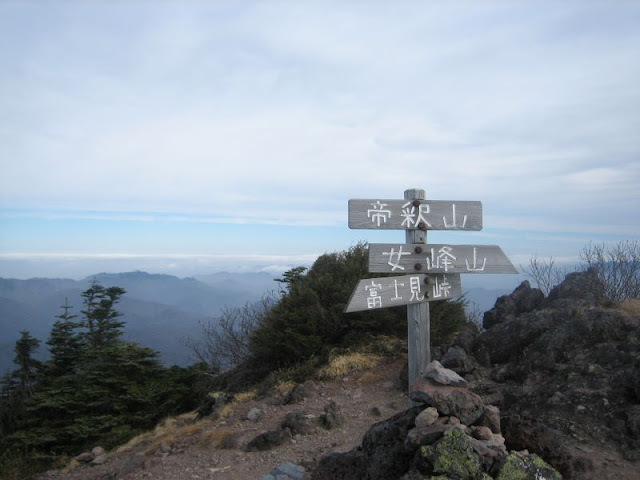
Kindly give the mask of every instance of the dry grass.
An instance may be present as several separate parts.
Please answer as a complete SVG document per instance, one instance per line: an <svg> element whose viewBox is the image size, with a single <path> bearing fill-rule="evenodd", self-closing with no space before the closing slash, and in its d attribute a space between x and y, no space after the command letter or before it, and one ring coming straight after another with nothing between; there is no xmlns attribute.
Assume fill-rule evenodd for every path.
<svg viewBox="0 0 640 480"><path fill-rule="evenodd" d="M234 401L230 401L232 402L227 403L221 407L218 413L218 417L220 420L224 420L230 417L234 412L236 407L236 402Z"/></svg>
<svg viewBox="0 0 640 480"><path fill-rule="evenodd" d="M292 391L296 384L290 380L284 381L278 381L272 388L274 395L284 397Z"/></svg>
<svg viewBox="0 0 640 480"><path fill-rule="evenodd" d="M258 397L258 391L257 389L253 389L248 391L238 393L234 395L234 401L238 403L242 403L253 400Z"/></svg>
<svg viewBox="0 0 640 480"><path fill-rule="evenodd" d="M176 438L186 437L195 435L201 432L205 427L208 422L204 421L196 422L196 412L192 412L176 417L171 417L167 418L157 425L152 431L146 432L135 437L125 444L114 450L118 453L131 450L136 447L141 445L145 445L145 454L149 455L155 453L162 443L172 445Z"/></svg>
<svg viewBox="0 0 640 480"><path fill-rule="evenodd" d="M343 377L352 372L370 369L376 367L383 358L379 355L367 353L356 352L336 356L330 359L327 365L318 370L317 377L321 379L335 379Z"/></svg>
<svg viewBox="0 0 640 480"><path fill-rule="evenodd" d="M634 316L640 316L640 299L628 299L617 306L616 309L624 312Z"/></svg>
<svg viewBox="0 0 640 480"><path fill-rule="evenodd" d="M151 439L144 451L145 455L152 455L159 449L162 444L166 444L170 446L173 446L176 440L182 438L193 437L199 435L207 428L210 423L209 421L205 420L181 426L175 429L169 430Z"/></svg>

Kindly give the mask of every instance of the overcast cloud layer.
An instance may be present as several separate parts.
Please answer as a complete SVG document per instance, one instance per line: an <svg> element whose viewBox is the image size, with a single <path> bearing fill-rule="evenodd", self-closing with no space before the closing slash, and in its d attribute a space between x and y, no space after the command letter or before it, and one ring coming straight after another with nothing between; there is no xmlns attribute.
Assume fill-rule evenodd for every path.
<svg viewBox="0 0 640 480"><path fill-rule="evenodd" d="M0 257L14 259L25 253L147 253L145 245L154 252L217 254L230 249L216 244L215 231L206 246L196 246L186 235L202 235L193 224L281 226L324 229L325 241L291 252L268 246L254 254L304 255L348 247L354 234L334 235L338 229L347 229L346 208L348 198L400 198L405 188L425 188L430 199L482 200L490 243L505 243L513 255L527 256L540 247L527 240L545 238L548 244L542 254L563 255L563 241L640 239L640 141L640 2L571 1L484 2L258 2L142 1L36 2L3 0L0 9ZM165 245L161 236L127 246L128 231L136 224L157 222L185 232L184 247L179 238ZM117 237L94 246L95 232L112 232L115 222L126 225ZM254 250L239 237L232 253ZM83 238L77 224L92 232ZM287 238L293 242L297 235L287 228Z"/></svg>

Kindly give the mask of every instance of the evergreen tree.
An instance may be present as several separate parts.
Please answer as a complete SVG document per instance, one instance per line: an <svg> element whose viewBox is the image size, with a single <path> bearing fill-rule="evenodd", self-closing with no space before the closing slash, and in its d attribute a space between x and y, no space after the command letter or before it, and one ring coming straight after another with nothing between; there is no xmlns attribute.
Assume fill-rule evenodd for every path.
<svg viewBox="0 0 640 480"><path fill-rule="evenodd" d="M74 455L85 449L99 444L107 448L111 448L152 427L163 417L195 408L199 396L192 391L197 373L195 369L163 368L153 350L120 339L124 322L117 320L122 315L114 308L125 291L119 287L104 287L94 281L83 294L84 301L83 320L76 323L66 300L47 342L53 356L41 378L34 375L40 371L40 364L31 357L39 342L25 331L16 345L16 363L20 368L0 381L0 479L4 471L16 478L24 478L25 474L48 469L59 455ZM30 395L19 397L20 386L41 379Z"/></svg>
<svg viewBox="0 0 640 480"><path fill-rule="evenodd" d="M52 375L57 376L70 373L78 360L80 354L81 342L79 337L75 330L79 328L81 324L77 322L71 321L78 316L68 313L72 307L68 305L67 299L65 297L65 304L62 306L63 312L55 317L59 319L54 323L47 342L51 355L51 359L48 364Z"/></svg>
<svg viewBox="0 0 640 480"><path fill-rule="evenodd" d="M94 352L98 353L104 348L114 344L118 340L122 333L124 322L116 320L122 315L114 308L119 301L120 297L127 292L121 287L111 287L105 288L94 280L88 289L82 293L83 301L85 308L82 312L85 316L85 320L82 324L87 330L84 334L85 342Z"/></svg>
<svg viewBox="0 0 640 480"><path fill-rule="evenodd" d="M15 355L13 361L18 368L10 373L5 374L0 382L0 437L17 429L25 416L25 402L34 392L42 370L42 363L33 358L33 354L41 342L30 335L29 331L21 331L21 336L16 342L14 348Z"/></svg>
<svg viewBox="0 0 640 480"><path fill-rule="evenodd" d="M41 342L30 335L28 331L23 330L20 337L16 342L14 349L15 355L13 361L19 368L13 372L14 377L18 380L20 388L26 392L30 392L34 389L36 381L41 370L42 366L41 362L33 358L33 354Z"/></svg>

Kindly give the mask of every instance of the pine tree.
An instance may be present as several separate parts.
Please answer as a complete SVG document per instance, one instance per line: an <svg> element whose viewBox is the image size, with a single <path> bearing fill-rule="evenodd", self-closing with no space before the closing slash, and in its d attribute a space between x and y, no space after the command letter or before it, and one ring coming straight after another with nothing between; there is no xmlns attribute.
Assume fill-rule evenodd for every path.
<svg viewBox="0 0 640 480"><path fill-rule="evenodd" d="M120 339L124 322L117 320L122 315L114 308L125 291L119 287L105 288L94 281L84 293L84 321L76 323L66 300L47 342L53 356L41 378L31 374L40 371L39 363L34 363L31 354L39 342L25 332L16 345L16 362L20 367L15 374L0 380L0 478L5 471L13 471L13 478L26 478L23 474L49 469L58 455L74 455L97 444L110 448L129 440L132 436L152 427L162 417L194 408L199 395L193 395L192 385L197 373L177 368L167 370L160 364L155 351ZM38 380L37 388L27 397L14 396L22 382L30 378ZM76 334L76 329L87 329Z"/></svg>
<svg viewBox="0 0 640 480"><path fill-rule="evenodd" d="M4 375L0 381L0 437L15 430L25 415L24 406L26 401L34 392L42 370L42 363L33 358L33 353L41 342L30 335L29 331L21 331L21 337L15 342L14 351L15 355L13 361L19 368Z"/></svg>
<svg viewBox="0 0 640 480"><path fill-rule="evenodd" d="M33 353L40 343L38 339L32 337L28 331L23 330L20 337L16 342L14 349L15 355L13 361L19 368L13 372L14 377L19 381L19 388L27 392L31 392L33 390L42 366L41 362L33 358Z"/></svg>
<svg viewBox="0 0 640 480"><path fill-rule="evenodd" d="M81 323L71 321L78 316L68 313L72 307L68 305L67 299L65 297L65 304L62 306L63 312L55 317L59 319L54 323L47 342L51 355L51 359L48 364L51 375L57 376L70 373L78 360L80 354L81 342L79 337L75 330L79 328Z"/></svg>
<svg viewBox="0 0 640 480"><path fill-rule="evenodd" d="M119 339L122 333L123 322L116 320L122 315L113 308L119 301L120 296L126 293L125 289L118 287L111 287L105 288L94 280L89 288L82 293L83 301L85 308L82 312L85 316L85 320L82 324L87 330L84 334L85 343L94 352L99 353L102 349L112 345Z"/></svg>

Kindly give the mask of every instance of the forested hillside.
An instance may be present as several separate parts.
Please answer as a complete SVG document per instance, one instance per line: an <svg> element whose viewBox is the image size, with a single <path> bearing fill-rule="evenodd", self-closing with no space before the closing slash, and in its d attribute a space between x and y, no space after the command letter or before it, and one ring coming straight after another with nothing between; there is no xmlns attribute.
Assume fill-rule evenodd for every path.
<svg viewBox="0 0 640 480"><path fill-rule="evenodd" d="M78 312L82 304L81 294L94 280L105 286L119 286L128 292L121 300L119 309L127 319L127 327L123 334L123 338L134 341L158 351L160 361L165 365L188 365L194 361L190 353L181 340L198 334L201 323L215 319L224 308L234 307L258 299L265 291L277 288L272 275L265 273L240 274L222 273L209 275L199 280L191 278L182 279L168 275L149 274L143 271L113 274L97 274L78 281L67 279L37 279L21 280L0 278L0 374L12 368L13 344L19 338L21 330L28 330L32 336L42 341L46 339L58 313L65 300ZM46 349L41 349L35 356L41 360L46 360Z"/></svg>

